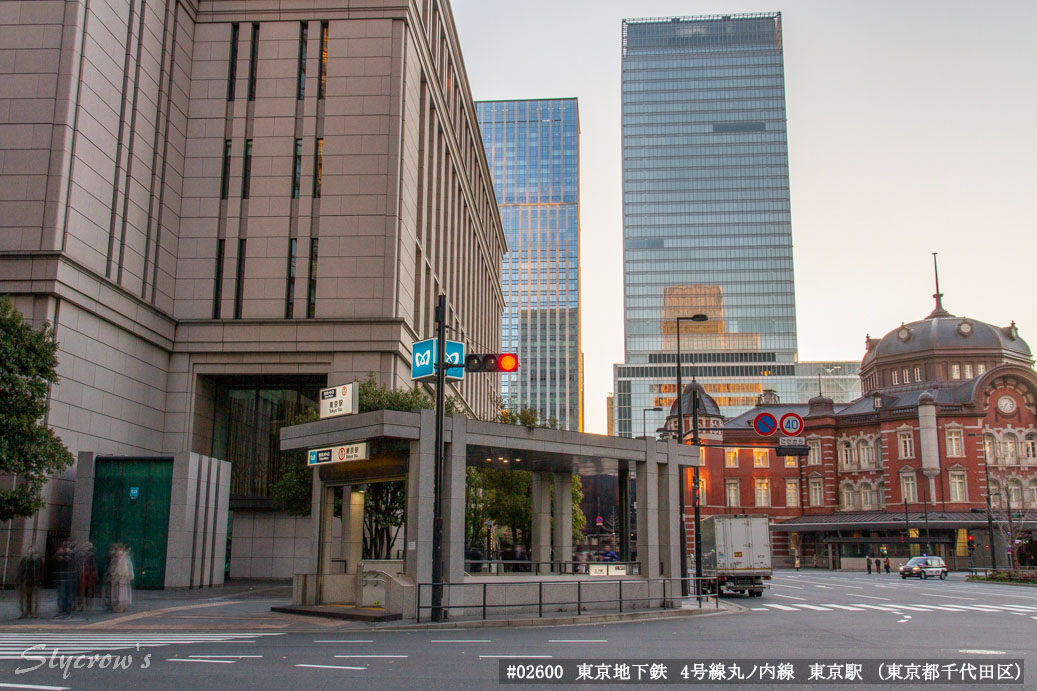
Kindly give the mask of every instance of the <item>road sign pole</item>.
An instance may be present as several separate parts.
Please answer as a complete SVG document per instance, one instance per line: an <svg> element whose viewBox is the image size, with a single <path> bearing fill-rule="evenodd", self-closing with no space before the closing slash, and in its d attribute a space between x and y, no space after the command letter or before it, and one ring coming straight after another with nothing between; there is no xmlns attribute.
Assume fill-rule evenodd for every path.
<svg viewBox="0 0 1037 691"><path fill-rule="evenodd" d="M440 294L435 312L436 328L437 332L436 355L434 359L434 369L436 377L436 396L434 498L432 574L432 589L431 612L432 620L436 622L443 621L445 617L442 607L443 588L442 535L443 513L442 509L444 412L444 391L446 367L445 356L446 339L445 334L446 302L444 294Z"/></svg>

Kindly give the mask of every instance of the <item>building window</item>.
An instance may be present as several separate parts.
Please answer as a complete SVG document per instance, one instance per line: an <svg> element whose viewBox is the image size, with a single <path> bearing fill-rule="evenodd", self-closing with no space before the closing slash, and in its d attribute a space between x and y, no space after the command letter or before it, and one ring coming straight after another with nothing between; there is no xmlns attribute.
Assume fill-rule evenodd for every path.
<svg viewBox="0 0 1037 691"><path fill-rule="evenodd" d="M229 184L232 142L230 139L226 139L224 143L221 178L221 185L220 189L221 199L228 199L229 193Z"/></svg>
<svg viewBox="0 0 1037 691"><path fill-rule="evenodd" d="M217 245L215 267L215 276L213 306L213 319L219 319L221 311L223 269L225 249L225 239L217 239Z"/></svg>
<svg viewBox="0 0 1037 691"><path fill-rule="evenodd" d="M859 459L861 468L868 468L873 466L873 446L866 440L861 440L858 445Z"/></svg>
<svg viewBox="0 0 1037 691"><path fill-rule="evenodd" d="M921 382L922 380L921 367L916 366L914 369L914 373L915 381L917 382Z"/></svg>
<svg viewBox="0 0 1037 691"><path fill-rule="evenodd" d="M725 468L738 468L738 450L734 449L730 450L725 450Z"/></svg>
<svg viewBox="0 0 1037 691"><path fill-rule="evenodd" d="M242 315L243 301L243 286L246 252L246 239L239 239L235 288L234 319L240 319Z"/></svg>
<svg viewBox="0 0 1037 691"><path fill-rule="evenodd" d="M231 26L230 50L228 76L228 83L227 100L232 102L235 98L236 72L238 57L239 31L239 24L234 22Z"/></svg>
<svg viewBox="0 0 1037 691"><path fill-rule="evenodd" d="M327 21L321 22L321 33L320 37L321 47L320 59L318 99L321 100L325 99L326 95L327 67L328 57L328 48L329 26Z"/></svg>
<svg viewBox="0 0 1037 691"><path fill-rule="evenodd" d="M959 457L963 456L963 434L961 429L947 429L945 434L946 448L946 455L949 457Z"/></svg>
<svg viewBox="0 0 1037 691"><path fill-rule="evenodd" d="M324 142L323 138L316 138L313 178L313 198L321 198L323 158L323 146Z"/></svg>
<svg viewBox="0 0 1037 691"><path fill-rule="evenodd" d="M764 468L769 467L769 450L763 449L756 449L753 451L754 463L754 467L759 468Z"/></svg>
<svg viewBox="0 0 1037 691"><path fill-rule="evenodd" d="M905 459L914 458L914 446L913 433L910 431L898 432L898 442L899 458Z"/></svg>
<svg viewBox="0 0 1037 691"><path fill-rule="evenodd" d="M1001 455L1005 464L1015 464L1017 456L1017 441L1015 435L1010 433L1006 433L1001 443Z"/></svg>
<svg viewBox="0 0 1037 691"><path fill-rule="evenodd" d="M842 487L842 506L843 510L854 510L857 506L858 494L851 484L844 484Z"/></svg>
<svg viewBox="0 0 1037 691"><path fill-rule="evenodd" d="M855 466L855 456L853 444L849 441L843 441L840 445L840 459L843 469L849 469Z"/></svg>
<svg viewBox="0 0 1037 691"><path fill-rule="evenodd" d="M290 238L287 265L286 299L285 306L285 318L290 320L293 316L294 310L295 283L297 258L297 238Z"/></svg>
<svg viewBox="0 0 1037 691"><path fill-rule="evenodd" d="M870 483L863 483L861 486L860 491L862 507L865 510L870 510L875 508L875 493Z"/></svg>
<svg viewBox="0 0 1037 691"><path fill-rule="evenodd" d="M1022 508L1023 494L1023 489L1022 482L1016 478L1008 481L1008 499L1009 503L1006 509L1013 511Z"/></svg>
<svg viewBox="0 0 1037 691"><path fill-rule="evenodd" d="M754 483L755 489L755 505L758 507L765 507L770 506L770 483L768 478L757 478Z"/></svg>
<svg viewBox="0 0 1037 691"><path fill-rule="evenodd" d="M820 440L812 439L808 441L809 452L808 459L808 465L821 465L822 460L821 457L821 449Z"/></svg>
<svg viewBox="0 0 1037 691"><path fill-rule="evenodd" d="M248 87L248 101L255 101L258 61L259 23L253 23L252 26L250 52L249 80Z"/></svg>
<svg viewBox="0 0 1037 691"><path fill-rule="evenodd" d="M1029 484L1029 503L1031 508L1037 508L1037 480L1031 480Z"/></svg>
<svg viewBox="0 0 1037 691"><path fill-rule="evenodd" d="M302 145L302 139L295 139L295 143L292 180L292 199L299 199L301 179Z"/></svg>
<svg viewBox="0 0 1037 691"><path fill-rule="evenodd" d="M729 479L725 481L725 485L726 507L740 507L739 479Z"/></svg>
<svg viewBox="0 0 1037 691"><path fill-rule="evenodd" d="M787 479L785 484L786 504L787 507L795 507L799 506L799 487L798 480L792 479Z"/></svg>
<svg viewBox="0 0 1037 691"><path fill-rule="evenodd" d="M704 507L708 505L707 496L707 483L706 478L700 474L699 481L699 489L698 493L699 497L699 506Z"/></svg>
<svg viewBox="0 0 1037 691"><path fill-rule="evenodd" d="M953 502L967 502L966 476L965 472L957 471L953 471L949 473L950 493L950 500Z"/></svg>
<svg viewBox="0 0 1037 691"><path fill-rule="evenodd" d="M903 379L905 384L910 383L910 376L909 369L907 368L902 369Z"/></svg>
<svg viewBox="0 0 1037 691"><path fill-rule="evenodd" d="M1037 457L1037 435L1031 433L1027 435L1025 442L1024 449L1025 458L1032 463Z"/></svg>
<svg viewBox="0 0 1037 691"><path fill-rule="evenodd" d="M977 364L976 369L977 375L981 375L985 373L986 369L986 365L984 363L981 363Z"/></svg>
<svg viewBox="0 0 1037 691"><path fill-rule="evenodd" d="M242 199L248 199L250 192L250 182L252 155L253 139L246 139L245 144L243 166L242 186L241 195Z"/></svg>
<svg viewBox="0 0 1037 691"><path fill-rule="evenodd" d="M820 507L824 505L823 480L822 478L812 478L809 483L810 489L810 505L814 507Z"/></svg>
<svg viewBox="0 0 1037 691"><path fill-rule="evenodd" d="M297 89L297 100L303 100L305 95L306 66L307 50L308 22L300 22L300 34L298 64Z"/></svg>
<svg viewBox="0 0 1037 691"><path fill-rule="evenodd" d="M901 476L902 489L902 493L904 501L909 503L913 503L917 502L917 485L915 476L912 474L906 474Z"/></svg>
<svg viewBox="0 0 1037 691"><path fill-rule="evenodd" d="M899 383L899 379L897 369L896 371L895 369L891 371L892 383L894 385L898 385Z"/></svg>
<svg viewBox="0 0 1037 691"><path fill-rule="evenodd" d="M318 239L312 238L310 245L309 268L309 275L307 297L307 318L315 318L315 312L318 251Z"/></svg>
<svg viewBox="0 0 1037 691"><path fill-rule="evenodd" d="M956 380L961 378L960 365L957 363L953 363L951 366L951 378Z"/></svg>
<svg viewBox="0 0 1037 691"><path fill-rule="evenodd" d="M964 379L971 379L973 376L973 369L971 363L965 363L963 367L964 367Z"/></svg>
<svg viewBox="0 0 1037 691"><path fill-rule="evenodd" d="M1003 507L1003 498L1000 483L996 480L990 480L988 484L988 495L989 495L992 507L1000 509Z"/></svg>
<svg viewBox="0 0 1037 691"><path fill-rule="evenodd" d="M795 468L798 466L797 461L797 457L793 456L784 456L784 467L789 468Z"/></svg>
<svg viewBox="0 0 1037 691"><path fill-rule="evenodd" d="M997 453L998 447L994 435L988 433L983 435L984 445L984 451L987 464L993 464L997 462Z"/></svg>

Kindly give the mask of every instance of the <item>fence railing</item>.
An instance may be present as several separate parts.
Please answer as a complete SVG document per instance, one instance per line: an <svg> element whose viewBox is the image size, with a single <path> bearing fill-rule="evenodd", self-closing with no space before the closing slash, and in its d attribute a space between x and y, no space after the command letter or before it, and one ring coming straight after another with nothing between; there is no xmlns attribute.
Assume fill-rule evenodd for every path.
<svg viewBox="0 0 1037 691"><path fill-rule="evenodd" d="M578 574L607 576L630 575L640 575L640 562L599 562L553 561L505 560L465 560L465 572L474 575L532 574L537 575L571 575Z"/></svg>
<svg viewBox="0 0 1037 691"><path fill-rule="evenodd" d="M546 607L550 614L569 611L582 615L591 609L604 613L637 609L637 603L648 603L639 609L663 608L668 601L695 599L699 609L712 600L715 608L719 608L719 589L716 577L687 578L562 580L459 583L418 583L414 618L419 622L423 620L422 612L429 612L430 617L434 608L428 601L433 588L437 585L443 588L444 600L453 603L439 606L447 614L452 610L465 610L464 615L486 620L493 613L503 610L522 608L529 614L535 609L537 618L543 618ZM474 590L480 596L473 602L457 602L451 594L459 592L462 599ZM507 592L500 598L500 589L507 591L514 597L516 591L523 591L522 602L507 602ZM550 595L575 590L576 600L556 599ZM602 589L616 597L600 597ZM685 587L690 594L686 596L680 594Z"/></svg>

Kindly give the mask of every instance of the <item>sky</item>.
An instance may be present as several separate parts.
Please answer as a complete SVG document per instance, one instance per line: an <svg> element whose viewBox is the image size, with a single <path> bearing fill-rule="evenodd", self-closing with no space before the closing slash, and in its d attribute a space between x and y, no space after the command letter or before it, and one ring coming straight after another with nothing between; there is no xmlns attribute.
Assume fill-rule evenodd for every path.
<svg viewBox="0 0 1037 691"><path fill-rule="evenodd" d="M613 364L623 362L620 53L621 19L782 11L799 360L860 360L867 334L878 338L903 323L924 318L933 308L932 252L939 252L940 286L947 311L1002 326L1014 319L1024 340L1037 349L1037 220L1037 1L993 0L982 3L940 0L846 2L842 0L791 0L758 5L727 1L609 0L451 0L472 94L476 100L578 97L581 123L581 272L583 349L585 354L585 432L606 432L606 397L613 389Z"/></svg>

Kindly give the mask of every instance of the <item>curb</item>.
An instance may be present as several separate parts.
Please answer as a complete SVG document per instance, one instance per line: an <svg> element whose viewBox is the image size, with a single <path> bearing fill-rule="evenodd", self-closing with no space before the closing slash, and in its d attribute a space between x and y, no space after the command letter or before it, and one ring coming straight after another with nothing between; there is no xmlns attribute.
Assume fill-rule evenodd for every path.
<svg viewBox="0 0 1037 691"><path fill-rule="evenodd" d="M371 627L379 630L419 630L542 627L634 622L652 620L685 618L695 616L711 616L737 614L747 610L739 606L737 610L728 608L728 602L719 608L687 609L676 609L651 612L639 612L596 615L577 615L554 617L497 620L476 620L470 621L417 623Z"/></svg>
<svg viewBox="0 0 1037 691"><path fill-rule="evenodd" d="M982 578L967 578L965 582L999 585L1005 585L1021 587L1030 587L1032 588L1037 587L1037 584L1029 583L1024 583L1005 581L1000 581Z"/></svg>

